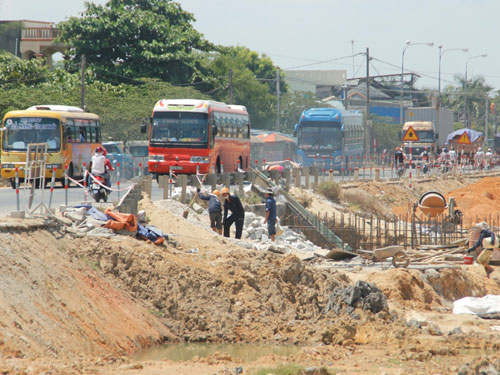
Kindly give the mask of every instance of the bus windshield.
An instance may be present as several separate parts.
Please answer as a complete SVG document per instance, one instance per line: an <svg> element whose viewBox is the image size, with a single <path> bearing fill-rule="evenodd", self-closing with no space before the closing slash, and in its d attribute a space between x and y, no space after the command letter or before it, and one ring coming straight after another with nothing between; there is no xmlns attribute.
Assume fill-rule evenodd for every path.
<svg viewBox="0 0 500 375"><path fill-rule="evenodd" d="M2 140L3 150L16 151L26 151L29 143L48 143L48 151L59 151L61 147L61 132L59 120L55 118L33 117L17 117L5 119L5 129L2 133Z"/></svg>
<svg viewBox="0 0 500 375"><path fill-rule="evenodd" d="M153 124L151 134L151 143L164 143L166 147L183 147L189 144L195 147L206 147L208 144L208 115L204 113L176 112L155 112L153 120Z"/></svg>
<svg viewBox="0 0 500 375"><path fill-rule="evenodd" d="M316 151L321 150L336 151L340 150L342 146L341 129L338 127L332 127L308 125L300 128L298 139L298 147L303 150L314 150Z"/></svg>
<svg viewBox="0 0 500 375"><path fill-rule="evenodd" d="M129 146L129 151L132 156L137 157L147 157L149 154L148 146L146 145L144 146Z"/></svg>

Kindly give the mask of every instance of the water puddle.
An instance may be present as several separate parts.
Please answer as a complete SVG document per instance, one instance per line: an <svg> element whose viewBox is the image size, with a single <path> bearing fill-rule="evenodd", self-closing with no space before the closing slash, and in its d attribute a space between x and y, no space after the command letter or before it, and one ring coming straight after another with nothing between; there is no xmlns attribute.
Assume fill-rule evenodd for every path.
<svg viewBox="0 0 500 375"><path fill-rule="evenodd" d="M249 344L224 344L202 343L184 343L182 344L169 344L139 353L132 358L137 361L158 360L186 361L190 360L197 356L201 358L210 356L217 352L227 354L234 358L249 362L254 361L264 356L272 354L282 356L287 356L297 353L301 348L297 346L269 345Z"/></svg>

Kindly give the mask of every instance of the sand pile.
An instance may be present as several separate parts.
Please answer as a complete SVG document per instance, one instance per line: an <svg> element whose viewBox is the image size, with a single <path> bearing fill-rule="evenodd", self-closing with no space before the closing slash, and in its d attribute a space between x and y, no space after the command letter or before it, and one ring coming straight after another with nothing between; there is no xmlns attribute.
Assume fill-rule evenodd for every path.
<svg viewBox="0 0 500 375"><path fill-rule="evenodd" d="M500 194L497 193L500 191L500 177L486 177L468 186L463 187L445 194L445 196L449 201L449 197L454 197L458 205L458 207L464 214L465 219L469 218L472 220L476 219L490 221L489 219L490 215L496 219L499 211L500 213Z"/></svg>

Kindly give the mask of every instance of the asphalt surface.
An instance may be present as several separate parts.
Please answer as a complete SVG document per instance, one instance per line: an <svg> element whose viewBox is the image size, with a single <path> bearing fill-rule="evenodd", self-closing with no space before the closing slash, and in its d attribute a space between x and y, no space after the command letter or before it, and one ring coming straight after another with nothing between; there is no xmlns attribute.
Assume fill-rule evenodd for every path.
<svg viewBox="0 0 500 375"><path fill-rule="evenodd" d="M49 202L51 208L56 208L61 205L65 205L67 200L68 205L78 205L84 203L87 198L88 203L94 201L90 194L86 198L83 188L72 185L67 190L67 199L65 189L57 182L52 195L52 201L50 201L50 187L45 188L43 192L43 201L45 206L49 207ZM13 211L17 211L17 200L15 190L10 187L0 188L0 216L7 216ZM122 181L120 186L121 192L113 191L108 198L109 202L118 201L132 184L132 181ZM26 210L29 197L29 190L20 189L19 198L19 205L21 210ZM163 191L153 179L152 200L161 200L163 197ZM375 169L366 168L365 170L360 169L359 174L359 179L370 178L374 178L375 173ZM334 181L345 181L352 180L352 176L341 176L335 172L334 177ZM41 190L37 190L32 206L35 207L41 203ZM381 170L381 177L396 177L388 167L382 172ZM319 182L329 178L328 174L327 176L319 176ZM314 176L310 176L310 184L314 183ZM117 185L113 183L111 188L116 189ZM305 177L302 177L302 183L305 184Z"/></svg>

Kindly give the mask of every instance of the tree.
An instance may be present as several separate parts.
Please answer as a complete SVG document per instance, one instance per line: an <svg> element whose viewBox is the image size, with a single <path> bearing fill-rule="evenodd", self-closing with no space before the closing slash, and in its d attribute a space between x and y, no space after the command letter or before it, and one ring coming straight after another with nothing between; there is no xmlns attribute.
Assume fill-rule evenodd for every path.
<svg viewBox="0 0 500 375"><path fill-rule="evenodd" d="M482 125L486 109L485 99L489 93L493 88L486 83L484 77L479 77L472 79L468 79L465 85L465 77L456 75L455 80L458 85L445 87L441 99L441 107L452 109L460 116L457 118L463 122L462 127L465 126L467 114L468 114L470 127L481 130L485 127Z"/></svg>
<svg viewBox="0 0 500 375"><path fill-rule="evenodd" d="M5 53L0 53L0 88L6 89L23 85L32 87L45 80L48 78L49 74L48 68L43 65L43 61L34 59L28 60L23 60L9 53L3 52Z"/></svg>
<svg viewBox="0 0 500 375"><path fill-rule="evenodd" d="M58 25L61 32L60 40L71 46L69 53L71 58L70 63L78 63L84 54L88 65L94 67L97 74L106 76L108 81L130 83L130 79L144 77L157 78L174 83L192 82L204 77L197 55L193 51L211 51L215 49L192 25L195 19L192 14L183 10L179 4L170 0L110 0L104 5L98 5L88 2L81 18L72 17Z"/></svg>
<svg viewBox="0 0 500 375"><path fill-rule="evenodd" d="M281 115L280 119L281 131L287 133L293 133L295 124L298 123L301 113L306 109L318 107L327 107L328 105L319 101L314 93L308 92L291 92L282 96L280 104Z"/></svg>
<svg viewBox="0 0 500 375"><path fill-rule="evenodd" d="M233 71L232 81L233 97L233 103L246 106L249 113L251 122L253 127L261 129L272 129L276 120L276 97L270 93L268 84L260 82L251 70L247 68L245 62L238 56L230 54L218 54L207 59L206 63L208 68L212 71L214 76L219 77L212 89L207 92L217 100L230 103L230 95L228 73L231 68Z"/></svg>

